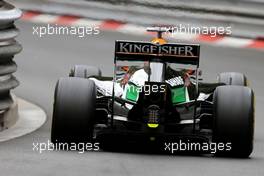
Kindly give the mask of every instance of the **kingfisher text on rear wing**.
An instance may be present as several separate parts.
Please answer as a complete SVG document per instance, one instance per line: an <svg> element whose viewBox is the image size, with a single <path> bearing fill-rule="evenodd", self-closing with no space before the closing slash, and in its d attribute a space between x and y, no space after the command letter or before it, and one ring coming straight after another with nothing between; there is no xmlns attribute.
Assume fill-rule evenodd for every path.
<svg viewBox="0 0 264 176"><path fill-rule="evenodd" d="M158 60L166 62L170 62L186 64L199 65L199 58L200 46L195 44L186 44L170 43L161 45L148 42L144 42L124 41L116 41L115 52L115 53L116 60L136 60L134 61L141 60Z"/></svg>

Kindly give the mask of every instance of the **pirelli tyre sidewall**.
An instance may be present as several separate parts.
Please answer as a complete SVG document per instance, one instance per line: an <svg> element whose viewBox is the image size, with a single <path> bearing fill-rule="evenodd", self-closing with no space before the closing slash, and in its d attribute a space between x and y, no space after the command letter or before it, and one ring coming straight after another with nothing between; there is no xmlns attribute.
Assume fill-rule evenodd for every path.
<svg viewBox="0 0 264 176"><path fill-rule="evenodd" d="M88 78L93 76L97 77L101 77L102 73L101 75L101 70L98 68L93 66L81 65L75 65L73 69L73 74L72 72L73 76L72 74L73 77Z"/></svg>
<svg viewBox="0 0 264 176"><path fill-rule="evenodd" d="M231 150L219 151L215 154L219 156L238 157L247 157L251 154L253 149L254 129L254 93L250 88L242 86L221 86L217 87L214 93L214 113L213 136L213 141L217 143L231 143Z"/></svg>
<svg viewBox="0 0 264 176"><path fill-rule="evenodd" d="M91 142L92 138L95 108L96 94L96 87L93 81L86 79L80 78L71 77L67 78L61 78L57 83L55 93L54 104L52 125L51 136L51 142L56 143L62 142L69 143L74 142L78 143L83 142Z"/></svg>
<svg viewBox="0 0 264 176"><path fill-rule="evenodd" d="M244 86L248 86L248 84L246 76L244 74L236 72L223 72L225 73L220 73L217 78L219 83L223 83L227 85L233 85Z"/></svg>

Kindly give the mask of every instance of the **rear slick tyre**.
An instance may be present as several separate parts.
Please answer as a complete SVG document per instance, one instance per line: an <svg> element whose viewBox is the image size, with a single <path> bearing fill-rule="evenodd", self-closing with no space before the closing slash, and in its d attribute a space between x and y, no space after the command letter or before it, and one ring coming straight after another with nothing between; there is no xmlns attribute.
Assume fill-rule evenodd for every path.
<svg viewBox="0 0 264 176"><path fill-rule="evenodd" d="M86 142L91 142L93 134L93 128L95 107L96 93L96 87L93 81L87 79L71 77L69 78L61 78L58 82L56 86L55 94L53 115L51 135L51 141L54 143L62 142L69 143L73 142L77 143Z"/></svg>
<svg viewBox="0 0 264 176"><path fill-rule="evenodd" d="M219 151L215 154L219 156L236 157L240 157L244 158L249 156L252 152L253 148L254 128L254 96L253 92L250 88L241 86L221 86L217 87L214 93L214 113L213 136L213 142L219 143L223 143L227 146L227 143L232 144L229 150Z"/></svg>

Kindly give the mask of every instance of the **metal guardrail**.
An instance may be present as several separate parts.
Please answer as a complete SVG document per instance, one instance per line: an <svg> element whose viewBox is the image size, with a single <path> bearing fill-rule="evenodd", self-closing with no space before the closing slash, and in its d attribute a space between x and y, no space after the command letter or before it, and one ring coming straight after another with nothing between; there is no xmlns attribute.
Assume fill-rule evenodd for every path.
<svg viewBox="0 0 264 176"><path fill-rule="evenodd" d="M22 13L19 9L16 8L12 5L4 1L0 0L0 112L4 112L9 109L12 104L13 104L13 100L10 93L10 90L13 89L19 85L18 80L12 75L17 69L17 65L13 60L14 56L22 50L22 46L14 39L18 34L18 29L15 27L14 22L21 17Z"/></svg>
<svg viewBox="0 0 264 176"><path fill-rule="evenodd" d="M216 0L161 0L105 0L76 0L73 2L80 1L78 2L85 1L88 3L93 2L99 2L107 4L117 5L121 5L125 7L134 6L136 5L148 8L162 9L173 10L175 9L189 11L196 13L204 13L223 14L231 16L244 16L258 18L263 18L264 12L263 13L264 0L220 0L222 1ZM52 2L65 2L69 0L45 0Z"/></svg>

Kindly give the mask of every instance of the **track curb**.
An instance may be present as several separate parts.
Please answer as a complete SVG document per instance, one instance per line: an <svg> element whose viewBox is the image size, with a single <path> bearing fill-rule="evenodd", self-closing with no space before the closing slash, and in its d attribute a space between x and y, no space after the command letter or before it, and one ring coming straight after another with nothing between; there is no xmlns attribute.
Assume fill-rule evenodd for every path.
<svg viewBox="0 0 264 176"><path fill-rule="evenodd" d="M23 21L27 21L35 23L49 24L69 26L99 26L100 30L107 31L113 31L118 32L135 35L152 35L146 32L146 26L127 23L121 21L107 20L97 20L86 18L76 16L64 15L49 14L36 11L24 11L22 18ZM178 41L182 40L185 41L189 41L197 43L206 43L211 45L232 47L239 48L251 48L260 50L264 51L264 40L257 38L248 38L228 36L219 36L211 37L206 35L196 34L187 34L182 33L175 35L175 34L165 36L169 39L173 41Z"/></svg>

